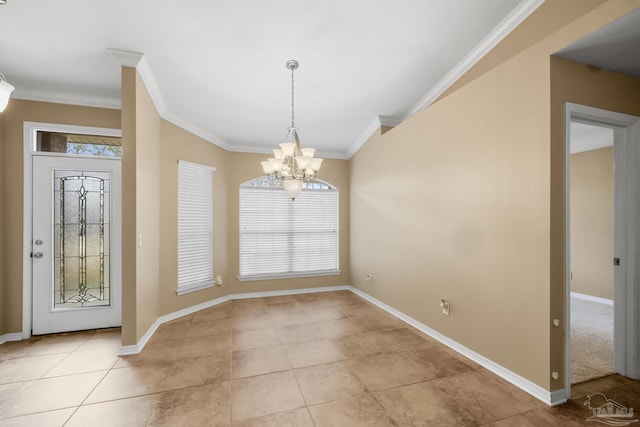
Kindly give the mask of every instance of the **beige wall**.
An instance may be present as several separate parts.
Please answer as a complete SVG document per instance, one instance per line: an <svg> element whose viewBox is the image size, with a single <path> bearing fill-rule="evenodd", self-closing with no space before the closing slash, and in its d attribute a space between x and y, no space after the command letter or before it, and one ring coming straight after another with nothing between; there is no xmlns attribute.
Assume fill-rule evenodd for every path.
<svg viewBox="0 0 640 427"><path fill-rule="evenodd" d="M536 52L528 52L515 57L443 99L419 115L366 144L352 160L351 251L352 281L357 287L454 340L540 385L547 385L549 342L548 328L549 226L549 151L544 141L548 139L548 76L544 59L532 64ZM451 317L442 316L439 305L440 297L451 301ZM366 273L374 274L374 284L366 284Z"/></svg>
<svg viewBox="0 0 640 427"><path fill-rule="evenodd" d="M2 199L4 206L4 221L0 221L0 228L5 236L2 240L4 244L4 281L0 280L0 293L4 293L4 304L2 308L4 320L4 330L0 333L18 333L22 331L23 284L22 279L23 257L28 255L30 248L23 248L23 166L24 158L23 123L27 121L112 128L120 128L120 110L114 110L93 108L11 99L5 112L0 114L4 120L4 163L0 173L0 185L4 185L4 195Z"/></svg>
<svg viewBox="0 0 640 427"><path fill-rule="evenodd" d="M558 98L554 92L558 86L567 83L551 71L550 55L638 6L640 2L608 2L590 11L598 2L589 2L586 12L574 3L548 0L546 15L536 14L538 20L562 18L562 23L534 28L529 34L519 32L501 43L528 46L516 54L507 46L501 58L492 58L494 67L472 69L468 81L416 116L383 135L374 136L351 160L351 254L352 284L388 304L551 392L564 387L564 187L562 139L554 140ZM439 298L448 298L452 305L450 318L440 314ZM373 285L365 281L366 273L374 274ZM552 319L559 319L561 327L552 327ZM558 380L551 379L551 372L558 372Z"/></svg>
<svg viewBox="0 0 640 427"><path fill-rule="evenodd" d="M159 278L160 266L159 262L160 240L160 135L160 118L152 102L148 92L140 76L136 75L136 218L138 243L137 247L136 264L137 268L136 275L137 336L139 340L159 316L159 291L160 287Z"/></svg>
<svg viewBox="0 0 640 427"><path fill-rule="evenodd" d="M612 259L614 252L614 166L613 146L574 154L570 158L570 204L571 270L572 274L571 291L607 299L614 299L614 276Z"/></svg>
<svg viewBox="0 0 640 427"><path fill-rule="evenodd" d="M122 163L122 262L122 343L126 345L134 345L138 342L137 329L137 294L136 290L137 270L137 229L136 212L137 208L136 163L137 152L136 147L136 105L137 101L136 90L137 78L135 69L124 66L121 70L122 146L123 144Z"/></svg>
<svg viewBox="0 0 640 427"><path fill-rule="evenodd" d="M159 316L160 266L159 262L160 246L160 118L141 78L133 68L122 67L122 76L123 188L123 308L122 341L124 345L132 345L138 342Z"/></svg>
<svg viewBox="0 0 640 427"><path fill-rule="evenodd" d="M5 326L7 314L4 303L5 285L5 260L4 256L5 252L5 236L3 223L5 225L5 214L4 214L6 202L5 197L5 190L6 180L4 173L0 172L0 307L1 311L0 316L0 336L5 334L6 331ZM4 114L0 112L0 170L3 171L6 169L4 152L5 150Z"/></svg>

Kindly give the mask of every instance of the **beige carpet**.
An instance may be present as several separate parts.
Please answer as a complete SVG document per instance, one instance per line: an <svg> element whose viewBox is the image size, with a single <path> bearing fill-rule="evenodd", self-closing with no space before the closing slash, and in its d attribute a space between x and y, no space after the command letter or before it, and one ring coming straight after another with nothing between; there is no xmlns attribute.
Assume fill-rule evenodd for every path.
<svg viewBox="0 0 640 427"><path fill-rule="evenodd" d="M571 383L577 383L607 375L613 373L613 335L614 331L613 322L613 306L571 296Z"/></svg>

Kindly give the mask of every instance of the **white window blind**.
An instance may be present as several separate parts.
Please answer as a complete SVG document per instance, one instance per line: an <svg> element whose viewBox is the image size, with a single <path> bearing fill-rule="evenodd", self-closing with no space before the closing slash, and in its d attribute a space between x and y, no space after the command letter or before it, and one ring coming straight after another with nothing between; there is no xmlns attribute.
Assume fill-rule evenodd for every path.
<svg viewBox="0 0 640 427"><path fill-rule="evenodd" d="M244 186L240 188L240 280L254 280L264 278L333 274L339 274L339 220L338 191L325 185L325 189L304 189L293 202L282 188Z"/></svg>
<svg viewBox="0 0 640 427"><path fill-rule="evenodd" d="M213 172L216 170L212 167L180 160L178 164L178 286L177 293L180 295L213 286Z"/></svg>

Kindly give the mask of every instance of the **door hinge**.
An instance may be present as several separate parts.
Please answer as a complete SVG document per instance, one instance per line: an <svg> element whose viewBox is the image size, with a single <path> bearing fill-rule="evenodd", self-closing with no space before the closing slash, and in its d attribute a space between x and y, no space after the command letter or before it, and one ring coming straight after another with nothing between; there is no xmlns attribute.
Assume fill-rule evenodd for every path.
<svg viewBox="0 0 640 427"><path fill-rule="evenodd" d="M618 257L614 257L613 262L615 267L616 266L620 266L620 258Z"/></svg>

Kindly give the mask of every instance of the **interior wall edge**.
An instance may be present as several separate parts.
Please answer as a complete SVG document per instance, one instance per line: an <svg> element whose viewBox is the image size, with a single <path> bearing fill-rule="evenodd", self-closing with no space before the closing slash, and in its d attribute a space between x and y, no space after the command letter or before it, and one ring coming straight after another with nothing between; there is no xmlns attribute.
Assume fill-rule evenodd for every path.
<svg viewBox="0 0 640 427"><path fill-rule="evenodd" d="M0 199L0 309L2 314L0 314L0 336L6 332L5 327L7 320L5 318L7 311L5 304L6 279L5 276L5 230L4 232L5 224L5 186L7 178L4 174L5 168L5 115L0 112L0 172Z"/></svg>

